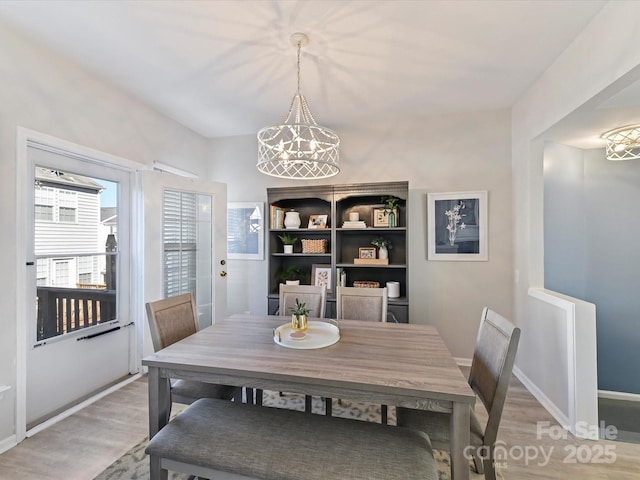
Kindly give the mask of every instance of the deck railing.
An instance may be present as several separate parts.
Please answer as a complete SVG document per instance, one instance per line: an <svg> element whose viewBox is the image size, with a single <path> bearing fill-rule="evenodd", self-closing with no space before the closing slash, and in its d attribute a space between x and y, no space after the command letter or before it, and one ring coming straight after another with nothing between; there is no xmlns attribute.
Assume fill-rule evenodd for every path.
<svg viewBox="0 0 640 480"><path fill-rule="evenodd" d="M39 341L110 321L116 318L116 290L75 288L37 287L37 340Z"/></svg>

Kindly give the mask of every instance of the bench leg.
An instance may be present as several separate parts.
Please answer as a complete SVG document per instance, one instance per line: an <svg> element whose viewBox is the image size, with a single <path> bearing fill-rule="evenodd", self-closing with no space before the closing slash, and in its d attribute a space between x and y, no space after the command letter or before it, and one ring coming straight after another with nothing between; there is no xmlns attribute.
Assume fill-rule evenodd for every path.
<svg viewBox="0 0 640 480"><path fill-rule="evenodd" d="M312 413L312 396L308 395L305 395L305 413Z"/></svg>
<svg viewBox="0 0 640 480"><path fill-rule="evenodd" d="M166 469L162 469L160 463L160 458L151 454L150 459L150 480L168 480L168 472Z"/></svg>
<svg viewBox="0 0 640 480"><path fill-rule="evenodd" d="M388 423L388 406L386 405L381 405L381 422L384 426L385 425Z"/></svg>
<svg viewBox="0 0 640 480"><path fill-rule="evenodd" d="M332 398L325 398L325 412L326 416L332 416L332 402L333 402Z"/></svg>

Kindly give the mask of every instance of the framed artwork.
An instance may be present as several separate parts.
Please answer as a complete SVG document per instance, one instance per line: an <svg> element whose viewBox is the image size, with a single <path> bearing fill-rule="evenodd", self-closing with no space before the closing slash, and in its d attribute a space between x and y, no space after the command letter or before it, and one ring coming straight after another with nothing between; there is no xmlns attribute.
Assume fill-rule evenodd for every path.
<svg viewBox="0 0 640 480"><path fill-rule="evenodd" d="M362 259L375 259L376 257L376 248L374 247L360 247L359 250L359 258Z"/></svg>
<svg viewBox="0 0 640 480"><path fill-rule="evenodd" d="M371 225L374 227L389 227L388 215L383 207L376 207L372 209L372 220ZM398 217L398 212L397 208L394 208L393 211L397 220Z"/></svg>
<svg viewBox="0 0 640 480"><path fill-rule="evenodd" d="M487 191L473 191L471 192L439 193L429 193L427 197L427 220L428 224L427 239L427 248L428 260L461 261L488 261L488 255L488 212L488 196Z"/></svg>
<svg viewBox="0 0 640 480"><path fill-rule="evenodd" d="M308 225L308 229L323 229L327 228L328 215L324 214L325 215L310 215Z"/></svg>
<svg viewBox="0 0 640 480"><path fill-rule="evenodd" d="M332 289L332 272L330 264L313 264L312 266L311 285L319 286L326 285L326 289L327 293L331 293Z"/></svg>
<svg viewBox="0 0 640 480"><path fill-rule="evenodd" d="M264 260L264 202L229 202L227 208L227 259L253 260Z"/></svg>

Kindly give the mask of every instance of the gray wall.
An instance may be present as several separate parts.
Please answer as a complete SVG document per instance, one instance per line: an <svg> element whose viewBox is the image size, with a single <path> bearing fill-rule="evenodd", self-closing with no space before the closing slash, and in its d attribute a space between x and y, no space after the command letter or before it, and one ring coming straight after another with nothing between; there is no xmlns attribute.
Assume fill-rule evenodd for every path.
<svg viewBox="0 0 640 480"><path fill-rule="evenodd" d="M640 356L636 353L640 345L640 278L637 267L640 263L640 251L638 244L640 229L636 221L640 207L640 161L607 161L603 149L584 151L551 143L545 151L545 288L580 298L596 304L598 357L598 389L634 393L640 393Z"/></svg>
<svg viewBox="0 0 640 480"><path fill-rule="evenodd" d="M509 155L510 143L510 116L507 110L495 111L396 121L368 121L356 127L334 126L341 138L341 173L336 177L314 182L320 184L393 181L409 180L410 193L409 234L410 322L435 325L456 357L471 358L482 307L488 305L508 317L512 315L513 271L511 168ZM439 262L426 260L426 192L454 192L486 189L489 193L489 262ZM298 186L303 182L277 179L258 173L255 167L257 156L257 142L254 135L213 140L211 178L228 184L229 201L266 201L266 188L276 186ZM230 313L241 311L265 313L267 288L266 261L237 261L229 261L228 306Z"/></svg>

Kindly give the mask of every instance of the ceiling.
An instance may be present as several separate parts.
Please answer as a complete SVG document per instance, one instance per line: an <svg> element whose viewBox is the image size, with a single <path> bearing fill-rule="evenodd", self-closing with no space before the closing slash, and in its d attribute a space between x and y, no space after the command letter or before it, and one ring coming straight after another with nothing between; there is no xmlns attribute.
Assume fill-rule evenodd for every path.
<svg viewBox="0 0 640 480"><path fill-rule="evenodd" d="M303 49L301 63L301 87L318 122L339 132L342 126L363 123L372 118L416 118L424 116L508 108L533 84L600 10L607 1L434 1L255 0L237 1L6 1L0 1L0 24L3 23L146 102L160 112L208 138L256 133L260 128L283 121L296 88L296 51L289 41L290 34L300 31L309 34L310 44Z"/></svg>

